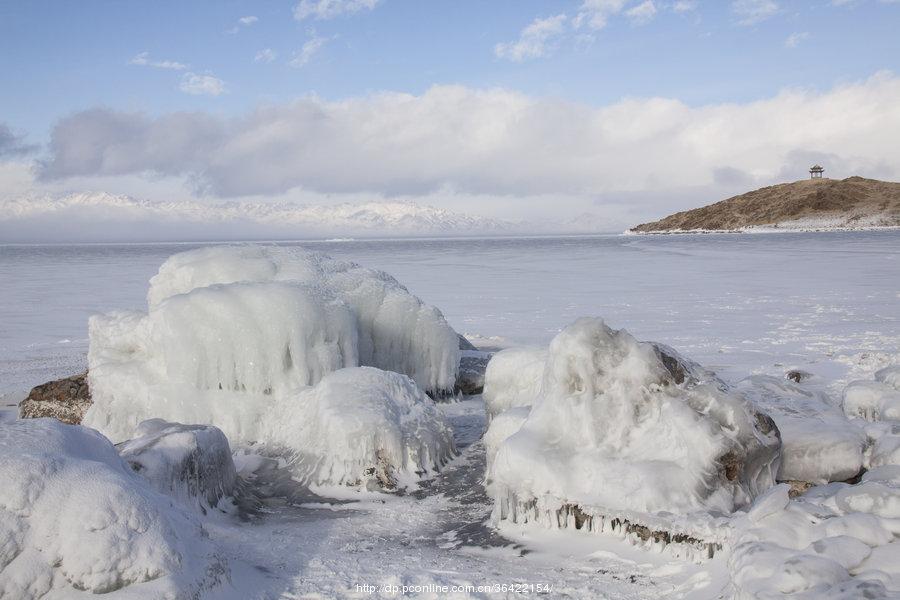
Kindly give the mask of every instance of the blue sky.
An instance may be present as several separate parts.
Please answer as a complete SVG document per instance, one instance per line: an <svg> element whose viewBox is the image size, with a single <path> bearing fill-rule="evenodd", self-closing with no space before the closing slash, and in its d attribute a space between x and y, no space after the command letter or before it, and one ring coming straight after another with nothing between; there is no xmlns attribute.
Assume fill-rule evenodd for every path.
<svg viewBox="0 0 900 600"><path fill-rule="evenodd" d="M592 104L605 104L625 96L673 96L693 105L722 102L741 102L767 97L787 86L830 87L837 82L865 77L881 69L900 71L900 5L869 0L836 5L828 0L783 2L774 14L748 26L728 1L698 1L695 10L672 11L673 2L657 2L657 14L645 24L621 14L611 16L603 30L572 32L550 41L546 56L515 62L495 56L494 45L515 40L523 28L536 18L578 14L580 2L510 0L434 2L383 0L372 9L326 20L313 18L298 21L292 16L296 2L117 2L111 1L55 2L39 1L0 3L0 71L3 81L0 113L10 125L41 137L57 118L75 110L99 105L154 112L201 109L236 114L262 102L280 102L309 92L334 99L380 90L420 93L433 84L457 83L475 87L501 86L536 95L550 95ZM153 61L180 61L192 72L212 74L223 81L227 92L217 97L187 95L178 89L183 72L128 64L142 51ZM325 42L301 69L287 64L314 36ZM278 55L272 62L256 62L253 57L268 47ZM240 17L258 17L251 25L239 24ZM785 46L790 35L798 35L796 47Z"/></svg>
<svg viewBox="0 0 900 600"><path fill-rule="evenodd" d="M655 202L667 173L586 181L574 170L579 156L614 157L624 121L653 122L661 109L677 124L679 144L705 131L711 149L725 143L720 116L704 122L707 114L755 115L771 126L816 109L819 118L840 120L845 86L872 103L859 118L894 125L892 106L900 63L900 3L896 0L656 0L492 1L330 0L179 2L48 1L20 2L0 1L0 132L30 151L6 152L37 176L29 182L6 167L7 189L70 190L85 186L152 196L157 193L230 197L329 194L427 197L441 204L438 192L476 197L462 207L485 206L484 197L498 197L497 205L512 206L508 197L547 194L581 198L577 205L595 207L617 192L650 215L676 202ZM258 113L271 106L299 137L314 136L314 123L296 115L319 111L335 122L347 116L340 102L353 102L358 115L337 128L360 127L366 111L414 111L417 137L446 126L446 103L458 102L455 109L486 118L459 124L462 132L478 132L461 147L471 149L508 110L526 110L536 132L503 148L540 143L544 131L578 131L610 118L618 134L602 126L568 164L536 181L533 168L515 184L508 173L474 171L470 165L451 165L431 175L428 165L420 165L412 183L401 173L382 180L370 175L348 185L288 177L281 183L235 188L215 179L216 165L199 161L198 153L211 151L201 140L188 140L172 152L183 153L185 168L162 165L157 158L133 155L123 165L108 158L137 127L147 140L173 136L160 120L187 110L193 116L183 135L214 137L220 145L246 139L245 120L254 121L253 137L276 126ZM867 132L841 132L832 140L775 130L751 148L722 147L723 162L669 186L668 198L681 198L685 189L706 199L744 185L774 181L811 156L840 157L837 174L853 169L887 177L900 172L894 156L843 153L845 148L865 145ZM382 127L373 161L396 149L398 159L410 150ZM328 160L314 148L298 151L297 161L316 155L318 174L336 168L343 146ZM414 109L395 97L388 110L371 99L385 91L419 98ZM528 161L506 149L491 154L499 171ZM755 112L757 103L771 103L793 90L803 98L772 105L764 118ZM676 139L659 125L647 143L659 149ZM427 143L454 145L457 135L444 129ZM766 160L766 145L782 158L779 165ZM485 90L503 90L511 97L481 97ZM584 112L582 125L558 122ZM85 139L103 156L86 157ZM319 145L330 145L337 134L330 128ZM318 99L300 110L295 103L311 96ZM630 143L627 150L639 158L644 152ZM362 152L351 166L369 164ZM534 124L548 113L558 120Z"/></svg>

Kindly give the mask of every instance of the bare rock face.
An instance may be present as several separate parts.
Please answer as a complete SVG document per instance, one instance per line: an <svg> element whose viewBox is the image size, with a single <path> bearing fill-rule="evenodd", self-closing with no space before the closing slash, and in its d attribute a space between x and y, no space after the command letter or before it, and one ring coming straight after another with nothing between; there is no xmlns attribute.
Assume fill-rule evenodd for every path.
<svg viewBox="0 0 900 600"><path fill-rule="evenodd" d="M26 399L19 404L19 418L31 418L52 417L68 424L80 424L85 413L92 403L91 396L87 380L87 372L77 375L49 382L33 388Z"/></svg>
<svg viewBox="0 0 900 600"><path fill-rule="evenodd" d="M461 353L455 391L467 395L473 395L482 393L487 365L493 353L481 351L463 336L458 333L459 346Z"/></svg>

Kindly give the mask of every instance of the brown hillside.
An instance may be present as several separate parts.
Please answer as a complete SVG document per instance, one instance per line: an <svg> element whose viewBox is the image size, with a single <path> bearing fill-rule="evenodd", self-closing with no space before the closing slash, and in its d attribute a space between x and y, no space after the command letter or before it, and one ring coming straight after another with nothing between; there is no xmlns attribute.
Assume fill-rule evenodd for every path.
<svg viewBox="0 0 900 600"><path fill-rule="evenodd" d="M732 230L754 226L790 226L789 222L801 219L827 219L835 228L861 226L900 226L900 184L857 177L851 177L843 180L823 179L809 179L762 188L700 208L674 214L655 222L638 225L631 230L637 232L659 232L685 230Z"/></svg>

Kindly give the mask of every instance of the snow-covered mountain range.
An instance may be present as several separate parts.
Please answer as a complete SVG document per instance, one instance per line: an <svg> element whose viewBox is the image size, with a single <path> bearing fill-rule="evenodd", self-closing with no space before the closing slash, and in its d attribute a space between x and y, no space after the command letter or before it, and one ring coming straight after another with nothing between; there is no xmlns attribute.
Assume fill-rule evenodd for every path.
<svg viewBox="0 0 900 600"><path fill-rule="evenodd" d="M472 235L516 233L528 229L525 225L401 201L372 201L352 204L316 205L287 202L220 202L200 200L174 201L158 201L100 192L84 192L58 196L37 196L0 199L0 241L131 241L173 239L213 239L275 237L370 236L385 235L408 236Z"/></svg>

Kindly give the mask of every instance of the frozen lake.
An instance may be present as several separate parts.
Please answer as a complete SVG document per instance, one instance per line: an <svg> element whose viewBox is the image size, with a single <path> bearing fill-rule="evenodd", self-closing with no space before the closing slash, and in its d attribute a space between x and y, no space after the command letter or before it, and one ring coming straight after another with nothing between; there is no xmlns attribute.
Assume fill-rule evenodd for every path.
<svg viewBox="0 0 900 600"><path fill-rule="evenodd" d="M829 382L868 374L900 350L900 231L733 235L557 237L553 238L408 240L292 243L388 271L426 301L440 307L456 330L470 335L502 337L506 343L545 344L566 324L581 315L603 316L613 327L624 327L640 338L665 342L734 381L752 372L781 373L794 366L820 375ZM197 246L190 244L143 245L0 246L0 393L20 392L49 379L84 369L87 346L87 318L106 309L145 308L147 281L169 255Z"/></svg>

